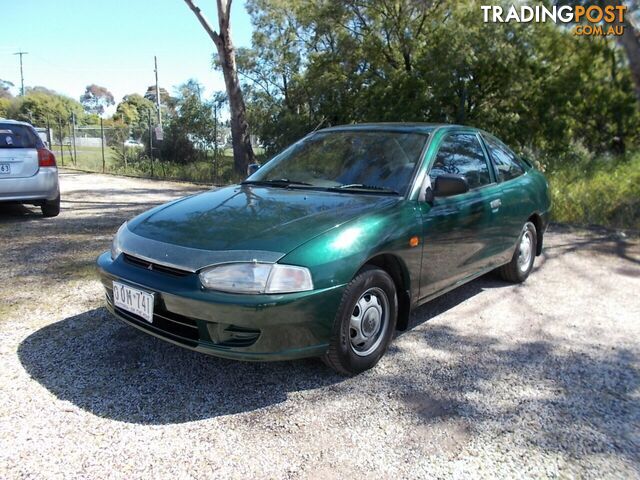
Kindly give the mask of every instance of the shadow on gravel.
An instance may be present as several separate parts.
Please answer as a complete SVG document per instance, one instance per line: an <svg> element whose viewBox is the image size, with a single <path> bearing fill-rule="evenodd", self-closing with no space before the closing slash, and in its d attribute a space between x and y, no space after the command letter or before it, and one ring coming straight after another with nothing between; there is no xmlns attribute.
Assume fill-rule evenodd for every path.
<svg viewBox="0 0 640 480"><path fill-rule="evenodd" d="M634 462L640 461L640 405L637 400L640 381L637 352L626 349L605 349L596 342L588 348L563 349L562 339L550 339L514 344L488 332L466 335L449 326L432 322L412 331L420 345L407 352L401 340L391 345L384 369L376 369L350 379L338 376L316 360L268 363L246 363L216 358L174 346L119 322L101 307L44 327L26 338L19 346L18 355L27 372L54 395L100 417L132 423L160 425L186 422L257 410L286 402L289 393L315 390L306 400L322 407L322 399L364 397L398 401L404 414L420 419L416 429L407 432L407 441L428 443L438 431L454 450L469 440L474 431L488 428L496 436L516 434L518 441L549 452L563 452L579 458L589 455L622 455ZM484 289L506 285L490 277L483 277L419 309L411 322L413 327L457 305ZM362 410L362 422L371 415Z"/></svg>
<svg viewBox="0 0 640 480"><path fill-rule="evenodd" d="M287 399L287 392L314 389L333 384L344 380L315 359L291 362L258 363L231 361L191 351L165 342L124 324L112 317L106 309L99 308L71 317L38 330L22 342L18 350L20 360L30 375L60 399L68 401L96 415L121 421L145 424L167 424L187 422L235 413L251 411L283 402Z"/></svg>
<svg viewBox="0 0 640 480"><path fill-rule="evenodd" d="M526 342L507 347L500 338L490 335L464 335L445 325L434 325L424 329L422 340L432 355L414 366L408 375L386 379L389 384L394 385L407 406L427 423L449 418L462 420L473 428L485 425L496 435L516 433L527 444L549 452L562 452L578 458L590 455L623 455L635 463L640 462L640 404L637 399L640 383L639 359L637 352L624 348L613 349L597 347L588 350L559 348L555 340ZM446 352L452 355L446 358L457 358L452 365L445 366L434 360ZM413 376L417 371L429 378L418 383ZM435 398L432 391L439 392Z"/></svg>
<svg viewBox="0 0 640 480"><path fill-rule="evenodd" d="M410 316L407 331L451 309L488 289L502 288L509 287L513 288L513 284L500 279L498 275L490 272L470 282L460 286L451 291L432 300L414 310ZM401 335L402 331L397 333Z"/></svg>
<svg viewBox="0 0 640 480"><path fill-rule="evenodd" d="M30 220L38 218L43 218L39 207L32 206L28 207L22 204L0 203L0 224L9 223L14 223L19 221Z"/></svg>
<svg viewBox="0 0 640 480"><path fill-rule="evenodd" d="M563 254L572 253L578 251L589 251L597 254L610 255L614 255L631 263L631 264L640 265L640 245L635 237L633 240L617 232L603 228L593 227L577 230L585 233L584 237L569 243L563 243L546 245L543 252L545 258L552 258ZM553 233L570 233L573 229L568 226L553 224Z"/></svg>

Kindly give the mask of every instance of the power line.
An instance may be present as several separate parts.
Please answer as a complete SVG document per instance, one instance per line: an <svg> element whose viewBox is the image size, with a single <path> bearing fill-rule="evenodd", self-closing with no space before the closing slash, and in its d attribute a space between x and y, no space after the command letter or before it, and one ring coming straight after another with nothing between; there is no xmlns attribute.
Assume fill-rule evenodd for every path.
<svg viewBox="0 0 640 480"><path fill-rule="evenodd" d="M13 54L15 55L19 55L20 65L21 85L21 96L24 96L25 92L24 85L23 64L23 55L25 55L29 53L27 52L20 51Z"/></svg>

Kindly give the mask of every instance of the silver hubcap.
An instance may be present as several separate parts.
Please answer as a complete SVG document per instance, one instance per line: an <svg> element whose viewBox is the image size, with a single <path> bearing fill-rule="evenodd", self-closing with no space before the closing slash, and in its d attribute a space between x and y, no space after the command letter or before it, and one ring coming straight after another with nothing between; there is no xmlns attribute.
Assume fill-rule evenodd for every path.
<svg viewBox="0 0 640 480"><path fill-rule="evenodd" d="M382 341L384 332L388 321L389 303L385 292L379 288L375 287L369 289L362 294L356 303L350 318L350 326L349 330L350 340L352 350L359 356L366 356L375 351Z"/></svg>
<svg viewBox="0 0 640 480"><path fill-rule="evenodd" d="M533 250L533 237L531 231L528 229L526 229L523 234L520 243L518 251L518 258L517 263L519 268L521 272L525 272L528 270L532 256Z"/></svg>

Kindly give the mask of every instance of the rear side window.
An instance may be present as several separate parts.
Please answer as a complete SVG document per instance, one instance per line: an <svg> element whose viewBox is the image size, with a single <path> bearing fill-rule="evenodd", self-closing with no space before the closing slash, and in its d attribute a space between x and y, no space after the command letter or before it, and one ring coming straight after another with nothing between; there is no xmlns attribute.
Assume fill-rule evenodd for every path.
<svg viewBox="0 0 640 480"><path fill-rule="evenodd" d="M515 178L523 174L525 170L525 165L511 150L498 140L489 136L484 136L485 143L495 166L498 179L502 182Z"/></svg>
<svg viewBox="0 0 640 480"><path fill-rule="evenodd" d="M24 125L9 124L5 123L0 123L0 148L40 148L42 143L39 137L28 127Z"/></svg>
<svg viewBox="0 0 640 480"><path fill-rule="evenodd" d="M446 137L440 147L430 173L430 176L433 181L437 176L444 174L455 174L464 176L469 184L470 189L474 189L491 183L491 179L487 162L481 145L476 134L452 134Z"/></svg>

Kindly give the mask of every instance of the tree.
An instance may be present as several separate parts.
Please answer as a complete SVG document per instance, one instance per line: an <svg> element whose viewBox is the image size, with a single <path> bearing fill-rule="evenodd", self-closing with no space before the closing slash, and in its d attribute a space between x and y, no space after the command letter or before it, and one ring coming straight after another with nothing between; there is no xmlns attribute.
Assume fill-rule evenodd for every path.
<svg viewBox="0 0 640 480"><path fill-rule="evenodd" d="M169 113L173 113L176 106L176 99L169 94L166 89L161 87L160 89L160 105L162 110L165 110ZM144 98L149 100L155 104L156 104L156 89L155 85L153 85L148 87L144 95Z"/></svg>
<svg viewBox="0 0 640 480"><path fill-rule="evenodd" d="M238 71L247 95L249 115L259 137L269 150L279 150L317 127L357 122L408 121L462 123L489 130L520 150L543 152L549 162L564 158L574 148L584 146L591 151L624 151L625 145L639 140L640 110L634 101L631 73L613 39L577 36L551 22L522 24L512 23L486 24L478 21L478 2L450 2L402 0L346 0L342 2L318 2L314 0L249 0L248 9L255 27L251 49L238 51Z"/></svg>
<svg viewBox="0 0 640 480"><path fill-rule="evenodd" d="M24 96L14 98L7 109L7 115L11 118L26 121L38 125L46 125L48 121L54 125L61 122L66 124L73 113L81 122L84 115L82 105L75 100L50 90L45 91L38 88L33 89L27 89Z"/></svg>
<svg viewBox="0 0 640 480"><path fill-rule="evenodd" d="M212 102L203 101L201 94L202 86L196 81L191 79L177 88L176 108L175 115L169 117L164 134L164 139L161 145L161 153L162 157L177 163L188 163L196 161L200 158L205 157L206 153L215 141L214 135L215 129Z"/></svg>
<svg viewBox="0 0 640 480"><path fill-rule="evenodd" d="M229 103L234 161L234 168L238 174L246 174L247 166L255 161L254 153L252 148L247 117L245 102L238 77L236 65L235 52L230 33L230 13L232 0L217 0L217 5L219 32L215 31L201 11L192 0L184 0L193 12L217 48L220 67L223 73Z"/></svg>
<svg viewBox="0 0 640 480"><path fill-rule="evenodd" d="M0 79L0 99L9 99L13 98L13 96L10 91L10 88L14 86L12 82Z"/></svg>
<svg viewBox="0 0 640 480"><path fill-rule="evenodd" d="M107 107L115 104L114 98L111 92L104 87L92 84L87 86L84 94L79 98L86 112L95 114L102 115Z"/></svg>
<svg viewBox="0 0 640 480"><path fill-rule="evenodd" d="M155 118L156 107L154 103L148 99L134 93L134 94L125 95L122 100L117 106L113 119L129 126L131 136L137 140L141 140L144 134L148 132L148 122L149 116Z"/></svg>
<svg viewBox="0 0 640 480"><path fill-rule="evenodd" d="M636 95L638 102L640 102L640 27L637 27L631 22L627 16L622 24L624 28L623 34L618 39L618 41L625 50L634 82ZM639 9L637 0L631 2L634 11ZM621 2L615 2L619 4Z"/></svg>
<svg viewBox="0 0 640 480"><path fill-rule="evenodd" d="M7 98L0 98L0 118L3 118L8 116L8 109L10 108L11 104L11 100Z"/></svg>

